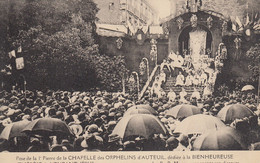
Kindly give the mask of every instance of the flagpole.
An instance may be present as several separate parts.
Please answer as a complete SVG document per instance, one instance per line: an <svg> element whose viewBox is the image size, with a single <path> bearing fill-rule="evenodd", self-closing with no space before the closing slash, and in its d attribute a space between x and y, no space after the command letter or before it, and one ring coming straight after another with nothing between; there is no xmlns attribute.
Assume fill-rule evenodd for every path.
<svg viewBox="0 0 260 163"><path fill-rule="evenodd" d="M260 62L258 66L258 72L259 70L258 75L258 90L257 103L257 107L260 112L260 108L258 108L259 102L259 98L260 90L259 92L260 84Z"/></svg>

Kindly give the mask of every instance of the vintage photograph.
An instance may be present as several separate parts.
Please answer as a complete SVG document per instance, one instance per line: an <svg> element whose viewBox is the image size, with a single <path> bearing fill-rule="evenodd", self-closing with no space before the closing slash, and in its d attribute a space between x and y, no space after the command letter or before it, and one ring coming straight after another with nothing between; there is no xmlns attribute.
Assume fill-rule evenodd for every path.
<svg viewBox="0 0 260 163"><path fill-rule="evenodd" d="M0 0L0 153L38 152L82 152L153 151L247 151L260 149L260 106L259 102L260 70L260 0L255 0ZM26 161L17 157L17 162Z"/></svg>

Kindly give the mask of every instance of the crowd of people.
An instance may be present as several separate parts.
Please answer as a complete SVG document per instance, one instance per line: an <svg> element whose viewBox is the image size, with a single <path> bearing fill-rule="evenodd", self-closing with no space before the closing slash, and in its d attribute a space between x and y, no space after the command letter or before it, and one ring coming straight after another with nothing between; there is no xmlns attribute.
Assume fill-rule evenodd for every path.
<svg viewBox="0 0 260 163"><path fill-rule="evenodd" d="M223 97L217 97L209 96L197 99L198 94L193 96L189 99L181 99L182 97L169 93L159 97L154 94L150 94L148 90L141 100L135 100L131 95L119 93L112 93L104 91L90 92L80 92L58 91L47 90L45 91L26 91L23 93L14 90L10 92L4 91L0 91L0 134L5 127L15 122L26 121L31 121L42 118L47 117L59 119L67 124L72 132L74 136L67 134L47 135L43 133L39 133L29 134L23 137L13 137L9 139L5 139L1 138L0 147L0 151L11 152L36 152L59 151L154 151L173 150L178 151L193 150L192 142L194 141L194 136L174 133L175 128L184 118L176 118L166 115L167 110L180 104L188 104L196 106L201 109L201 113L215 116L222 107L231 104L241 103L253 111L257 111L257 96L252 93L244 94L240 91L233 92ZM167 130L166 134L153 134L148 138L138 135L134 135L127 138L123 138L116 134L111 133L120 120L124 117L124 113L132 106L140 104L150 105L157 112L156 116ZM248 140L248 150L253 145L260 141L260 136L256 117L248 117L250 118L235 121L226 125L229 125L245 134Z"/></svg>

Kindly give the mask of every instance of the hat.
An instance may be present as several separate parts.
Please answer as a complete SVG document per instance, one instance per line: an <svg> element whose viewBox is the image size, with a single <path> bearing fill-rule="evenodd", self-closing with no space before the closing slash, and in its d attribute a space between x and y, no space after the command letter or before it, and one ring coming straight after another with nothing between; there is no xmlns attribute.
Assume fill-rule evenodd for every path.
<svg viewBox="0 0 260 163"><path fill-rule="evenodd" d="M4 112L8 110L10 108L7 106L1 106L0 108L0 112Z"/></svg>
<svg viewBox="0 0 260 163"><path fill-rule="evenodd" d="M136 147L135 141L125 141L127 142L123 142L125 143L123 144L125 149L135 149Z"/></svg>
<svg viewBox="0 0 260 163"><path fill-rule="evenodd" d="M92 124L88 127L87 132L89 133L100 132L100 131L99 127L95 124Z"/></svg>
<svg viewBox="0 0 260 163"><path fill-rule="evenodd" d="M9 116L11 116L15 114L15 110L13 109L9 109L6 115Z"/></svg>
<svg viewBox="0 0 260 163"><path fill-rule="evenodd" d="M109 126L107 127L113 127L118 123L115 121L109 121L107 125Z"/></svg>
<svg viewBox="0 0 260 163"><path fill-rule="evenodd" d="M166 140L166 144L168 145L173 144L178 144L179 142L177 138L176 140L176 138L172 136L173 137L171 137Z"/></svg>
<svg viewBox="0 0 260 163"><path fill-rule="evenodd" d="M108 116L110 117L114 117L115 116L115 112L111 112L111 114L110 112Z"/></svg>
<svg viewBox="0 0 260 163"><path fill-rule="evenodd" d="M120 140L121 138L120 139L119 135L115 134L111 134L110 133L108 142L115 142Z"/></svg>
<svg viewBox="0 0 260 163"><path fill-rule="evenodd" d="M77 136L79 136L83 131L83 129L81 125L75 124L73 124L69 126L73 133Z"/></svg>

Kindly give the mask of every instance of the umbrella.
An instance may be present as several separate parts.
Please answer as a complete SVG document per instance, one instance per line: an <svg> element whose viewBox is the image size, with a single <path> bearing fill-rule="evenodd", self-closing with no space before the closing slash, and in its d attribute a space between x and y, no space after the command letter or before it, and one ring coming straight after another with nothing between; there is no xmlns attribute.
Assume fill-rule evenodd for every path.
<svg viewBox="0 0 260 163"><path fill-rule="evenodd" d="M134 109L136 108L129 110L125 112L124 116L136 114L152 114L149 110L141 108L139 109Z"/></svg>
<svg viewBox="0 0 260 163"><path fill-rule="evenodd" d="M23 130L23 132L26 132L30 134L30 133L35 134L51 136L54 135L74 135L70 128L69 128L65 122L59 119L55 118L39 118L29 123Z"/></svg>
<svg viewBox="0 0 260 163"><path fill-rule="evenodd" d="M249 108L244 105L240 104L231 104L233 105L228 105L221 109L217 115L217 117L218 117L222 120L227 123L231 123L236 119L241 119L246 117L255 116L255 115Z"/></svg>
<svg viewBox="0 0 260 163"><path fill-rule="evenodd" d="M248 91L256 89L253 87L255 86L250 85L247 85L243 87L242 90L243 91Z"/></svg>
<svg viewBox="0 0 260 163"><path fill-rule="evenodd" d="M236 130L230 127L225 127L218 130L209 131L209 132L204 134L200 136L194 141L193 148L195 150L238 150L247 149L246 143L243 138L241 134Z"/></svg>
<svg viewBox="0 0 260 163"><path fill-rule="evenodd" d="M184 120L177 125L175 131L174 129L174 133L182 133L186 135L193 134L202 134L211 129L216 129L227 126L221 121L221 120L216 117L210 115L200 114L196 114L198 115L193 115L184 119Z"/></svg>
<svg viewBox="0 0 260 163"><path fill-rule="evenodd" d="M146 138L154 134L166 134L166 130L163 125L155 116L148 114L133 114L135 115L124 116L118 123L115 127L112 133L112 134L116 134L123 138L123 139L129 136L142 136Z"/></svg>
<svg viewBox="0 0 260 163"><path fill-rule="evenodd" d="M200 108L197 107L193 105L183 104L182 105L178 105L172 108L167 111L166 115L168 115L172 116L176 118L184 118L188 117L192 115L199 114L201 113Z"/></svg>
<svg viewBox="0 0 260 163"><path fill-rule="evenodd" d="M157 115L158 114L156 110L154 110L150 105L146 105L143 104L139 105L135 105L131 107L127 110L127 112L132 110L141 109L145 109L152 113L153 115Z"/></svg>
<svg viewBox="0 0 260 163"><path fill-rule="evenodd" d="M6 126L3 130L0 136L0 138L8 140L11 138L16 137L28 136L25 133L21 132L30 122L31 121L24 120L22 121L20 121L12 123Z"/></svg>

